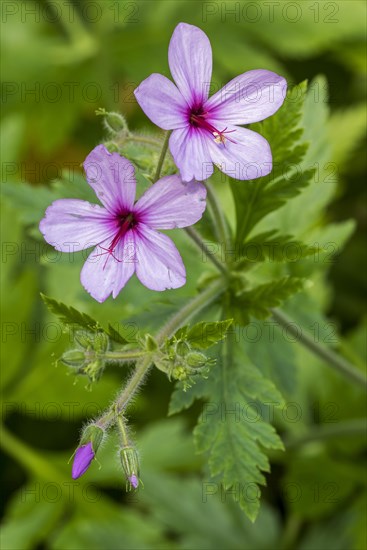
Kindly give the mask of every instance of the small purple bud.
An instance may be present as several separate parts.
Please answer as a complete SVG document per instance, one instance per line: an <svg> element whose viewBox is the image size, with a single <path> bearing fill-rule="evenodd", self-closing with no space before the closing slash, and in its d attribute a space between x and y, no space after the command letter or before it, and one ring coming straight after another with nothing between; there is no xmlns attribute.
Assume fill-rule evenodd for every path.
<svg viewBox="0 0 367 550"><path fill-rule="evenodd" d="M72 478L76 479L82 476L86 471L89 467L95 455L92 447L92 443L90 441L88 444L80 446L76 451L72 468Z"/></svg>
<svg viewBox="0 0 367 550"><path fill-rule="evenodd" d="M134 474L132 474L128 479L128 480L134 489L138 489L137 488L139 484L139 481L136 475Z"/></svg>

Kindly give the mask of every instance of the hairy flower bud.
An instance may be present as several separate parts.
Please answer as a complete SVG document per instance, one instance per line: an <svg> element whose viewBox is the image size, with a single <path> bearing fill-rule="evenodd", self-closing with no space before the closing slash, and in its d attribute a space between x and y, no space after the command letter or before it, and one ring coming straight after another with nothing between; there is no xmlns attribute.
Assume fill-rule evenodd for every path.
<svg viewBox="0 0 367 550"><path fill-rule="evenodd" d="M208 361L207 357L202 353L194 351L189 353L188 353L185 358L188 365L190 367L198 369L205 367Z"/></svg>
<svg viewBox="0 0 367 550"><path fill-rule="evenodd" d="M139 482L139 463L138 454L135 448L131 446L125 446L120 451L120 458L123 469L126 477L127 483L127 490L131 490L132 488L137 489Z"/></svg>
<svg viewBox="0 0 367 550"><path fill-rule="evenodd" d="M84 429L80 442L80 444L75 453L72 469L72 478L76 479L82 476L87 471L102 441L104 434L104 430L95 424L91 424Z"/></svg>
<svg viewBox="0 0 367 550"><path fill-rule="evenodd" d="M84 364L86 359L83 351L78 349L73 349L75 350L69 350L64 353L61 358L61 361L68 366L75 367L83 367Z"/></svg>
<svg viewBox="0 0 367 550"><path fill-rule="evenodd" d="M115 112L107 112L104 108L100 108L95 111L97 116L103 116L103 122L105 127L111 135L119 133L124 132L128 133L128 126L126 120L122 114Z"/></svg>
<svg viewBox="0 0 367 550"><path fill-rule="evenodd" d="M96 453L103 439L105 432L103 429L95 424L89 424L84 430L80 441L81 445L85 445L87 442L91 442L93 447L93 448Z"/></svg>
<svg viewBox="0 0 367 550"><path fill-rule="evenodd" d="M72 478L76 479L82 476L86 472L90 465L95 455L91 442L90 442L85 445L80 446L76 451L72 468Z"/></svg>

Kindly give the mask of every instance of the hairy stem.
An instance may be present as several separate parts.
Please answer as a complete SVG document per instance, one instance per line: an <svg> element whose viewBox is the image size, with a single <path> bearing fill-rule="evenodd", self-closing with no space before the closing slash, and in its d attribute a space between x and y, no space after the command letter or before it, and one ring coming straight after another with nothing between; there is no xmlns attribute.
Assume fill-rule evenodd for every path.
<svg viewBox="0 0 367 550"><path fill-rule="evenodd" d="M336 353L331 349L321 345L313 340L308 334L303 331L298 331L293 321L284 313L277 309L272 309L273 318L293 336L297 339L297 341L314 354L326 362L330 366L355 383L367 387L367 379L364 374L345 359Z"/></svg>
<svg viewBox="0 0 367 550"><path fill-rule="evenodd" d="M146 351L135 350L127 351L119 350L115 350L117 351L112 351L103 353L103 358L109 360L110 360L133 361L140 358L145 356L146 355Z"/></svg>

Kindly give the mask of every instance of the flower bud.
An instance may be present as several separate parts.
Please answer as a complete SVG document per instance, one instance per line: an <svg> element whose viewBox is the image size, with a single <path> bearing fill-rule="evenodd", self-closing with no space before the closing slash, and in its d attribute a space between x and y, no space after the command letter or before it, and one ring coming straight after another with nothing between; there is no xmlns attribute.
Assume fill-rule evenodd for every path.
<svg viewBox="0 0 367 550"><path fill-rule="evenodd" d="M185 358L188 365L190 367L199 369L203 367L207 364L208 359L207 358L204 354L199 352L194 351L189 353L188 353Z"/></svg>
<svg viewBox="0 0 367 550"><path fill-rule="evenodd" d="M94 450L96 453L103 439L104 433L105 433L103 429L95 424L89 424L84 430L80 441L81 445L85 445L89 440L92 444Z"/></svg>
<svg viewBox="0 0 367 550"><path fill-rule="evenodd" d="M76 479L82 476L87 471L102 441L104 434L104 430L95 424L91 424L85 428L80 441L80 445L77 449L75 453L72 469L72 478Z"/></svg>
<svg viewBox="0 0 367 550"><path fill-rule="evenodd" d="M109 344L109 339L108 335L104 332L97 332L94 336L93 345L93 349L98 353L102 353L108 350Z"/></svg>
<svg viewBox="0 0 367 550"><path fill-rule="evenodd" d="M123 469L126 477L127 483L127 490L131 490L131 488L137 489L139 485L139 461L137 452L135 448L131 446L125 446L120 451L120 458Z"/></svg>
<svg viewBox="0 0 367 550"><path fill-rule="evenodd" d="M77 344L81 346L82 348L87 349L91 347L93 343L93 333L85 331L78 331L74 333L74 338Z"/></svg>
<svg viewBox="0 0 367 550"><path fill-rule="evenodd" d="M74 349L76 350L71 350L67 351L62 355L61 360L62 362L68 366L75 367L83 367L84 364L86 359L85 356L84 352L78 349Z"/></svg>
<svg viewBox="0 0 367 550"><path fill-rule="evenodd" d="M106 112L104 118L104 124L107 130L112 134L114 134L125 131L126 133L128 130L128 126L126 120L120 113L112 112Z"/></svg>
<svg viewBox="0 0 367 550"><path fill-rule="evenodd" d="M89 443L78 448L76 451L72 468L72 478L76 479L82 476L86 471L89 467L95 455L92 446L91 441Z"/></svg>

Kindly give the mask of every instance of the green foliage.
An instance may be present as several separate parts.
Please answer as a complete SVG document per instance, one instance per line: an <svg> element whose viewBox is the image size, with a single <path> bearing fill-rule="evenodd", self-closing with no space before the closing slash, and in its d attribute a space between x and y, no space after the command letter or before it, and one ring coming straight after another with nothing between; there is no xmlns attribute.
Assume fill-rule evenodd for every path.
<svg viewBox="0 0 367 550"><path fill-rule="evenodd" d="M207 390L209 401L204 407L197 426L194 431L196 446L199 452L207 453L210 472L213 479L226 493L234 489L237 502L253 522L256 518L259 507L259 492L258 484L265 484L265 478L261 471L269 471L269 462L262 449L282 449L283 445L272 426L262 419L256 401L274 403L278 406L282 405L283 399L272 383L264 377L243 353L240 345L233 339L228 344L226 352L221 352L221 362L210 378Z"/></svg>
<svg viewBox="0 0 367 550"><path fill-rule="evenodd" d="M299 550L363 550L366 538L364 469L365 441L360 433L314 440L291 447L293 441L365 416L365 395L290 338L269 316L271 308L282 306L301 330L309 333L318 344L335 348L363 371L365 355L365 324L358 322L363 308L363 168L365 44L365 1L276 3L196 3L141 0L93 3L87 10L83 3L33 2L4 3L2 76L4 99L1 127L2 189L2 409L4 414L3 461L4 512L1 547L6 549L69 548L249 549L292 548ZM174 387L155 368L128 413L139 450L145 490L126 496L113 435L98 451L98 460L78 482L71 482L69 459L78 444L80 427L109 406L123 380L130 380L129 366L109 364L91 393L73 376L66 377L62 364L55 368L55 359L65 354L73 359L76 333L92 339L98 334L107 334L113 348L131 349L142 342L140 334L155 332L213 278L214 269L180 230L172 232L187 269L186 287L157 296L132 279L118 300L95 304L79 285L80 260L71 263L65 254L52 263L37 225L51 201L67 197L98 202L82 172L82 163L91 148L106 138L137 166L138 196L148 187L159 157L162 134L149 122L133 100L133 89L154 70L168 75L167 46L173 29L180 20L198 25L209 35L213 49L213 93L237 74L260 67L287 76L290 91L282 109L267 121L251 126L270 141L275 166L271 176L249 182L212 181L236 242L226 256L209 208L196 228L237 273L222 301L194 316L193 324L175 333L216 364L189 389L179 380ZM135 135L156 141L152 147L115 135L104 136L96 109L105 107L107 111L122 113L131 128L149 126ZM314 78L308 86L292 84L316 72L327 75ZM265 473L269 488L264 488L260 510L257 485L264 483ZM47 298L52 314L40 302L40 291L57 299ZM282 446L275 429L289 446L285 454L276 451ZM171 157L166 159L165 174L174 169ZM200 419L195 431L195 449L191 433L199 412ZM296 419L286 416L288 408L299 413ZM237 502L244 509L254 524L238 509ZM229 327L223 318L235 319ZM169 402L169 418L163 420Z"/></svg>
<svg viewBox="0 0 367 550"><path fill-rule="evenodd" d="M249 324L251 316L259 319L265 319L271 315L271 309L278 306L289 297L302 289L303 283L301 279L289 277L284 278L260 285L251 289L238 292L233 299L232 307L234 308L236 315L236 321L243 325Z"/></svg>
<svg viewBox="0 0 367 550"><path fill-rule="evenodd" d="M57 302L57 301L43 294L41 294L42 299L50 311L54 314L67 326L74 328L78 328L85 329L95 332L99 331L101 327L99 325L97 321L93 320L90 316L85 313L80 312L71 306L67 306L61 302Z"/></svg>
<svg viewBox="0 0 367 550"><path fill-rule="evenodd" d="M303 258L312 255L316 253L318 249L313 246L309 246L295 239L289 235L277 235L275 231L268 231L252 236L246 243L239 247L239 258L237 262L236 269L240 270L260 262L270 261L281 262L298 261Z"/></svg>
<svg viewBox="0 0 367 550"><path fill-rule="evenodd" d="M116 325L117 329L113 327L109 322L108 329L104 330L100 324L87 314L79 311L72 306L68 306L41 293L42 300L43 300L50 312L57 316L64 325L74 331L80 329L84 329L97 334L100 333L104 333L114 341L119 344L125 344L137 341L135 335L129 334L128 328L125 329L123 325Z"/></svg>
<svg viewBox="0 0 367 550"><path fill-rule="evenodd" d="M170 341L170 342L179 341L183 341L194 348L203 349L207 349L221 341L223 341L233 321L230 318L229 320L214 322L200 322L191 327L187 326L178 329Z"/></svg>
<svg viewBox="0 0 367 550"><path fill-rule="evenodd" d="M273 172L268 176L247 182L231 182L232 189L235 201L237 225L236 241L241 244L256 224L269 213L278 209L289 199L299 194L303 188L307 186L314 174L314 169L300 169L299 164L307 150L307 142L299 143L303 133L300 125L306 93L307 85L304 83L292 89L284 104L276 114L262 122L251 126L262 135L271 143L273 159Z"/></svg>

